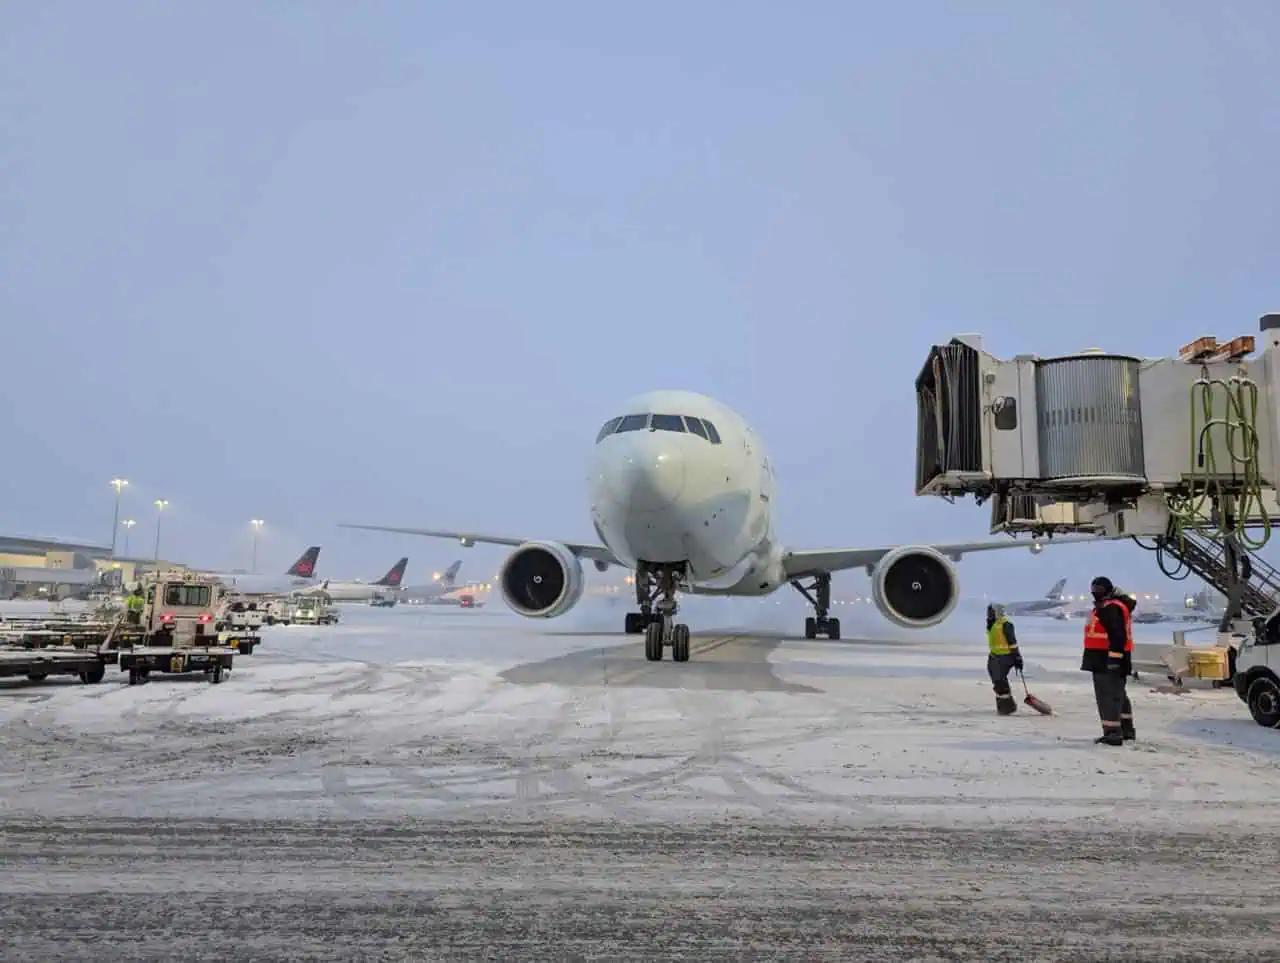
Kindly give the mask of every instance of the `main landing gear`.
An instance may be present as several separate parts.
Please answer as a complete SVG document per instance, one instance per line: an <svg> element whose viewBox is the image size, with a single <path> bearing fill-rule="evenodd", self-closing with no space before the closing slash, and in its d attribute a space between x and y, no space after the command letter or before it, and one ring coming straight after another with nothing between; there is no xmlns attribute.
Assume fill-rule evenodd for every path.
<svg viewBox="0 0 1280 963"><path fill-rule="evenodd" d="M816 617L807 617L805 623L805 639L814 639L821 635L825 635L832 640L839 640L841 636L840 619L829 617L831 576L827 574L816 575L811 585L805 586L798 579L791 582L792 586L806 598L815 609Z"/></svg>
<svg viewBox="0 0 1280 963"><path fill-rule="evenodd" d="M676 596L678 579L684 573L681 566L654 566L640 565L635 574L636 597L640 612L626 614L625 631L629 634L645 634L645 657L650 661L661 661L665 647L671 646L673 662L687 662L690 656L690 631L688 626L674 621L678 608Z"/></svg>

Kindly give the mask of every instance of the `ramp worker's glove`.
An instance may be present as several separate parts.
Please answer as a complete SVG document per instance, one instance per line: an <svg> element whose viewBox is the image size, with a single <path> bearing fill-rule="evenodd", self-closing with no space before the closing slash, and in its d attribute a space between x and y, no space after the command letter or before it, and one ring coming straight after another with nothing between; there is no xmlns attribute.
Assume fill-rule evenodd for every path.
<svg viewBox="0 0 1280 963"><path fill-rule="evenodd" d="M1110 652L1108 660L1107 671L1111 673L1122 673L1124 670L1122 653Z"/></svg>
<svg viewBox="0 0 1280 963"><path fill-rule="evenodd" d="M1018 671L1022 671L1024 667L1024 661L1022 656L1019 652L1014 654L1014 666Z"/></svg>

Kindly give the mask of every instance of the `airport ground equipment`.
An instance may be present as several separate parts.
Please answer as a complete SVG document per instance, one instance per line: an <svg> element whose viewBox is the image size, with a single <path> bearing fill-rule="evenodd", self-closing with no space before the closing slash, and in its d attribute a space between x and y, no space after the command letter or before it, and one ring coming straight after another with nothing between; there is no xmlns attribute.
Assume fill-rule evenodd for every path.
<svg viewBox="0 0 1280 963"><path fill-rule="evenodd" d="M281 624L288 625L292 622L294 607L294 598L290 596L277 596L270 599L267 604L264 620L267 625Z"/></svg>
<svg viewBox="0 0 1280 963"><path fill-rule="evenodd" d="M1002 361L984 350L980 335L962 335L932 348L916 381L918 427L916 494L990 501L992 532L1073 533L1129 537L1152 553L1165 576L1178 579L1196 575L1227 598L1217 649L1233 650L1235 687L1260 725L1280 726L1280 572L1256 554L1269 540L1280 504L1280 314L1262 316L1260 350L1256 337L1200 338L1184 346L1175 357L1151 359L1096 350L1051 359L1025 355ZM1212 672L1218 656L1191 656L1199 671Z"/></svg>
<svg viewBox="0 0 1280 963"><path fill-rule="evenodd" d="M240 655L251 655L261 641L260 630L266 618L267 600L254 596L230 594L223 596L215 625L221 643L237 650Z"/></svg>
<svg viewBox="0 0 1280 963"><path fill-rule="evenodd" d="M256 632L264 625L268 603L268 599L234 593L223 593L216 621L219 631L228 629L247 632Z"/></svg>
<svg viewBox="0 0 1280 963"><path fill-rule="evenodd" d="M148 576L144 581L145 603L138 637L133 645L120 648L119 664L122 671L128 672L130 685L144 683L152 672L180 674L202 672L214 683L220 683L231 669L236 649L222 642L215 621L221 606L222 583L213 577L191 572L170 571Z"/></svg>
<svg viewBox="0 0 1280 963"><path fill-rule="evenodd" d="M104 679L107 665L113 664L117 657L117 652L101 653L96 649L61 646L26 648L0 646L0 677L24 677L33 682L41 682L53 675L74 675L87 684L96 684Z"/></svg>
<svg viewBox="0 0 1280 963"><path fill-rule="evenodd" d="M215 684L221 683L232 667L235 650L227 646L215 645L198 646L143 646L122 650L119 655L120 669L129 673L129 685L145 683L153 672L172 674L203 673Z"/></svg>
<svg viewBox="0 0 1280 963"><path fill-rule="evenodd" d="M107 666L117 663L119 645L130 641L128 633L121 633L121 620L105 620L86 614L72 619L61 615L0 620L0 677L24 677L33 682L40 682L52 675L75 675L88 684L101 682Z"/></svg>
<svg viewBox="0 0 1280 963"><path fill-rule="evenodd" d="M331 603L326 595L318 594L301 594L294 597L291 620L298 624L322 625L337 624L339 617L338 611Z"/></svg>

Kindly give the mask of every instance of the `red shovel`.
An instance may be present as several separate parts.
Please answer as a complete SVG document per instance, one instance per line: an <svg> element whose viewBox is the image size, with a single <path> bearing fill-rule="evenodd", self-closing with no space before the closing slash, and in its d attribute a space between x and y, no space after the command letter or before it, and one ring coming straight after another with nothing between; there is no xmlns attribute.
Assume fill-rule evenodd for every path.
<svg viewBox="0 0 1280 963"><path fill-rule="evenodd" d="M1051 706L1029 692L1022 671L1018 670L1019 676L1023 684L1025 696L1024 703L1032 708L1040 714L1048 716L1054 714Z"/></svg>

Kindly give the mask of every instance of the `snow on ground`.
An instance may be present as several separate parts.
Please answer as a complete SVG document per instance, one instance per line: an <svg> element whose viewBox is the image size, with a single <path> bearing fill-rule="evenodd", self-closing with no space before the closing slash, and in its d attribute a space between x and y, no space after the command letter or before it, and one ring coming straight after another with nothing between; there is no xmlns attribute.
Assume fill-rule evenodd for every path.
<svg viewBox="0 0 1280 963"><path fill-rule="evenodd" d="M97 687L70 681L0 682L0 816L167 815L272 818L537 820L548 816L644 822L742 820L851 826L899 824L977 827L1008 818L1082 826L1104 821L1186 828L1266 823L1280 786L1280 733L1257 728L1233 691L1204 688L1182 696L1154 693L1155 678L1130 685L1141 741L1119 750L1093 746L1098 729L1089 676L1078 671L1079 625L1025 617L1018 621L1031 689L1054 706L1056 716L995 716L979 613L957 614L943 627L918 634L894 630L866 606L842 608L845 641L805 641L780 631L804 618L798 606L693 599L684 610L695 631L691 663L646 663L639 640L616 633L624 608L586 603L566 621L521 620L496 605L472 612L442 607L345 608L339 627L272 627L254 657L239 657L228 682L215 687L198 678L157 677L143 687L129 687L116 669ZM1168 626L1138 627L1152 641L1168 636Z"/></svg>
<svg viewBox="0 0 1280 963"><path fill-rule="evenodd" d="M1259 730L1230 690L1170 696L1132 685L1141 743L1121 749L1096 748L1090 679L1076 669L1078 625L1019 619L1032 686L1059 714L995 716L978 610L927 633L896 633L864 606L841 607L846 642L807 642L790 636L805 614L795 605L692 600L685 611L697 632L690 664L646 663L639 640L616 633L623 609L590 604L557 623L527 622L498 609L347 607L340 627L274 627L222 685L168 676L131 688L114 669L103 684L0 682L0 921L7 959L732 959L788 957L879 960L1276 960L1280 955L1271 884L1278 836L1267 823L1280 782L1280 733Z"/></svg>

